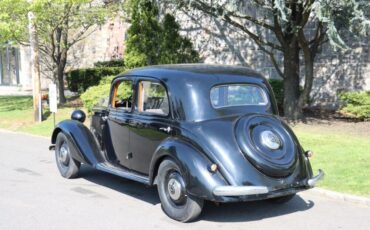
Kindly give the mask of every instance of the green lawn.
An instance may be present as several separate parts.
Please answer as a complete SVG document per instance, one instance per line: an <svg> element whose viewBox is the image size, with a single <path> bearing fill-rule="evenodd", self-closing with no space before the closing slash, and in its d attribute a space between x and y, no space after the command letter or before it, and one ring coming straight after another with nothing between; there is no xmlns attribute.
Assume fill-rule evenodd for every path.
<svg viewBox="0 0 370 230"><path fill-rule="evenodd" d="M28 96L0 96L0 128L15 131L25 132L37 135L40 135L50 137L51 134L54 127L53 120L53 115L48 112L47 108L44 108L44 116L45 120L41 123L37 123L33 122L32 97ZM56 114L56 123L70 117L70 114L73 110L73 108L58 108L58 112Z"/></svg>
<svg viewBox="0 0 370 230"><path fill-rule="evenodd" d="M350 135L344 130L341 132L334 132L323 127L320 129L308 127L310 126L301 127L297 127L293 128L299 139L303 147L307 150L313 150L315 154L311 160L312 165L315 172L320 168L324 170L326 174L325 179L318 185L320 187L341 192L363 195L370 197L370 136L358 136L351 134Z"/></svg>
<svg viewBox="0 0 370 230"><path fill-rule="evenodd" d="M345 123L345 125L335 124L330 126L317 124L307 125L296 125L293 129L297 135L301 143L306 150L313 150L315 154L311 161L315 173L320 168L324 170L326 174L324 181L318 186L332 190L360 195L364 195L370 197L370 130L369 132L370 123L359 123L354 126L349 126ZM50 137L53 127L53 119L52 115L48 115L45 121L41 123L34 123L32 120L32 97L8 97L0 96L0 128L14 131L18 131ZM71 112L74 108L59 108L56 118L56 122L69 118ZM43 114L47 115L48 111ZM88 124L89 120L84 123Z"/></svg>

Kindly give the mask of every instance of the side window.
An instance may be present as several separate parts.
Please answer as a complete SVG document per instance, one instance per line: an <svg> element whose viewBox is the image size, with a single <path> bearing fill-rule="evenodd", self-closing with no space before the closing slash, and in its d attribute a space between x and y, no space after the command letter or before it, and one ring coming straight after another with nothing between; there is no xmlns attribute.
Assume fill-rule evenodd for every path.
<svg viewBox="0 0 370 230"><path fill-rule="evenodd" d="M139 112L144 113L149 113L153 114L164 115L164 116L169 114L169 109L168 96L166 91L163 85L157 82L147 81L140 81L138 87L138 94L137 107Z"/></svg>
<svg viewBox="0 0 370 230"><path fill-rule="evenodd" d="M122 80L124 81L117 82L114 87L114 90L112 100L112 107L115 108L119 108L124 110L131 111L132 103L132 81L130 80Z"/></svg>

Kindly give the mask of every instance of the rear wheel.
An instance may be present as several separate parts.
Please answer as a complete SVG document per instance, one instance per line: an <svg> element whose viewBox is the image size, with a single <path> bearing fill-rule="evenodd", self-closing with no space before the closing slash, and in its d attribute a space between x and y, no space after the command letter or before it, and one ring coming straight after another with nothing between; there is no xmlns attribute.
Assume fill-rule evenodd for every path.
<svg viewBox="0 0 370 230"><path fill-rule="evenodd" d="M69 146L69 142L67 138L64 134L64 133L60 132L57 137L56 141L55 150L55 154L57 166L61 175L66 178L71 179L69 178L74 178L78 176L80 166L80 162L77 161L72 158L71 155Z"/></svg>
<svg viewBox="0 0 370 230"><path fill-rule="evenodd" d="M165 159L160 165L158 172L158 181L157 186L159 195L164 212L171 218L183 222L188 222L193 220L199 216L202 210L204 201L200 199L187 194L185 187L185 183L180 169L176 163L169 159Z"/></svg>
<svg viewBox="0 0 370 230"><path fill-rule="evenodd" d="M269 199L270 202L278 204L282 204L286 203L295 197L296 194L291 194L289 195L284 196L280 197L277 197Z"/></svg>

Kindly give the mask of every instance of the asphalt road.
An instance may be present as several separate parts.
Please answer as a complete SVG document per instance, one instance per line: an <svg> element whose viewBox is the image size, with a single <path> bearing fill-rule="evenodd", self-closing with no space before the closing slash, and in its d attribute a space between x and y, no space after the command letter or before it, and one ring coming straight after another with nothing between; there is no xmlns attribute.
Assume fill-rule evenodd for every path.
<svg viewBox="0 0 370 230"><path fill-rule="evenodd" d="M281 205L273 205L265 201L216 205L212 203L207 203L199 220L188 224L179 223L170 219L162 212L156 188L148 188L144 185L94 170L88 167L82 167L81 178L70 180L65 179L60 176L54 161L54 152L48 152L49 139L20 134L16 134L0 131L0 229L103 229L200 229L204 230L213 229L370 229L370 207L339 201L317 195L312 192L303 192L287 204Z"/></svg>

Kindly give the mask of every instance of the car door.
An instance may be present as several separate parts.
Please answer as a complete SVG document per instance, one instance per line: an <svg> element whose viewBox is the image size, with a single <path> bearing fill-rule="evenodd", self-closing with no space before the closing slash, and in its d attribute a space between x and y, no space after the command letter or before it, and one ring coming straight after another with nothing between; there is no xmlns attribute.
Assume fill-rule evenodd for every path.
<svg viewBox="0 0 370 230"><path fill-rule="evenodd" d="M136 85L136 96L135 109L132 120L130 122L130 143L131 151L133 155L131 161L131 169L142 174L149 174L150 163L153 155L159 144L166 138L171 135L171 120L167 90L162 83L153 79L144 78L142 79L138 79Z"/></svg>
<svg viewBox="0 0 370 230"><path fill-rule="evenodd" d="M130 134L129 125L132 118L133 89L133 80L130 78L124 77L113 82L109 109L109 113L107 117L107 124L105 132L106 138L105 137L107 155L110 162L124 167L128 169L130 168L130 161L129 161L131 153L130 148Z"/></svg>

